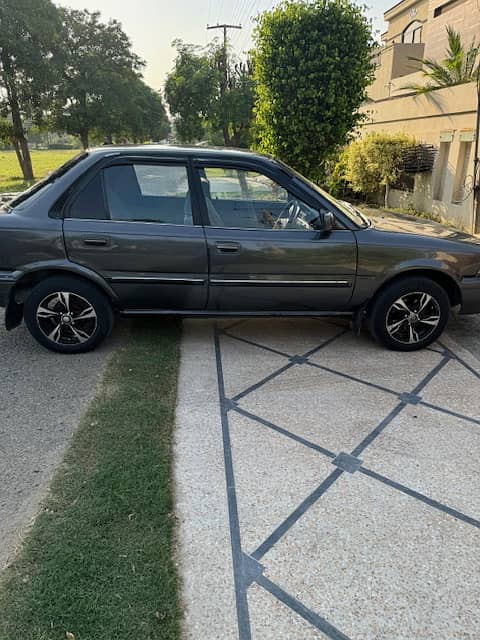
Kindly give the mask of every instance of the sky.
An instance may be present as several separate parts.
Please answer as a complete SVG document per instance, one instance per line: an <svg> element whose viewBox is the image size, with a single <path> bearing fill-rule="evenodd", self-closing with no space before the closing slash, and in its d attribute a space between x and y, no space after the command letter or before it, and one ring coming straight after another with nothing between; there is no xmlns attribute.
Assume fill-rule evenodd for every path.
<svg viewBox="0 0 480 640"><path fill-rule="evenodd" d="M253 19L258 13L268 9L277 4L278 0L57 0L57 4L79 9L98 10L104 19L115 18L121 22L123 29L131 40L135 53L145 60L144 78L149 85L158 90L162 89L166 75L172 67L176 51L171 46L172 41L179 38L187 42L204 46L215 37L223 36L223 30L207 30L206 26L220 23L241 24L242 30L229 30L230 43L238 54L248 49L251 43L251 36L254 23ZM374 30L384 31L383 14L396 1L367 0L367 16L372 19Z"/></svg>

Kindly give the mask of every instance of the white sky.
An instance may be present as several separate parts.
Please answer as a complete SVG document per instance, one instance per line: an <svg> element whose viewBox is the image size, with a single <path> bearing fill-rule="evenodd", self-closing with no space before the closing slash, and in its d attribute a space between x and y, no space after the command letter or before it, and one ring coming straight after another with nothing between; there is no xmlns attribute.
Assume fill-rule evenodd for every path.
<svg viewBox="0 0 480 640"><path fill-rule="evenodd" d="M207 24L227 23L232 24L242 24L242 30L230 30L229 35L234 49L239 53L248 49L251 43L251 35L254 24L253 17L278 3L278 0L141 0L135 2L123 0L54 0L60 4L77 9L99 10L104 19L113 18L119 20L132 42L134 51L146 61L144 76L147 83L156 89L162 89L165 77L172 66L175 52L171 45L173 40L179 38L189 43L204 45L216 36L222 36L222 30L206 30ZM370 0L371 7L367 12L377 30L384 31L383 13L394 1L385 4L380 0Z"/></svg>

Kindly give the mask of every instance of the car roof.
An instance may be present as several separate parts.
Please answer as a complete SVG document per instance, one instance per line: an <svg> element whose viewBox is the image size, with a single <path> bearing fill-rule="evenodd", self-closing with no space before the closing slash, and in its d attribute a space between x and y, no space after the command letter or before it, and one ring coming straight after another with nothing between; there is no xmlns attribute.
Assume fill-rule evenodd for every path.
<svg viewBox="0 0 480 640"><path fill-rule="evenodd" d="M96 147L88 150L90 154L94 155L105 156L112 154L127 155L147 155L145 156L158 155L160 158L162 155L173 156L190 156L194 155L199 158L224 159L232 159L243 160L250 159L275 160L272 156L254 152L244 149L221 147L209 147L190 145L144 144L122 144L120 145L104 145L100 147Z"/></svg>

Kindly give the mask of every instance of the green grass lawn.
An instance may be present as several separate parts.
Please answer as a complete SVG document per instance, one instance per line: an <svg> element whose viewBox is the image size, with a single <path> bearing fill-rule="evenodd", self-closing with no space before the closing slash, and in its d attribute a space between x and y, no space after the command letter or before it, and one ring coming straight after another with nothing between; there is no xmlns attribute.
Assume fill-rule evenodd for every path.
<svg viewBox="0 0 480 640"><path fill-rule="evenodd" d="M14 192L23 190L30 186L33 182L25 182L22 177L22 173L15 152L13 151L0 151L0 192L6 192L10 191ZM32 162L36 180L43 178L51 171L79 153L81 151L77 150L31 150Z"/></svg>
<svg viewBox="0 0 480 640"><path fill-rule="evenodd" d="M53 482L50 494L19 555L11 567L6 570L0 585L0 640L64 640L72 634L75 640L171 640L178 639L181 613L178 598L178 579L173 558L174 526L172 487L172 445L180 333L179 325L174 321L152 319L135 321L127 344L117 351L109 365L102 387L79 427L68 453Z"/></svg>

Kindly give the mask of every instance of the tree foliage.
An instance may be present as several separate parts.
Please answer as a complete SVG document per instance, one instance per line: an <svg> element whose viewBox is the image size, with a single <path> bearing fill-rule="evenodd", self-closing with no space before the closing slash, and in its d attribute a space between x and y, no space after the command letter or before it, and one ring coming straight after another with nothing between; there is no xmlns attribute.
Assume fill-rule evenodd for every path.
<svg viewBox="0 0 480 640"><path fill-rule="evenodd" d="M12 141L25 180L33 180L33 172L25 129L25 118L39 120L46 105L50 103L57 79L56 73L59 48L59 19L57 10L50 0L0 0L0 87L2 95L0 103L2 116L11 116L13 130Z"/></svg>
<svg viewBox="0 0 480 640"><path fill-rule="evenodd" d="M174 68L168 75L165 86L165 95L171 113L174 117L177 135L182 142L192 142L203 138L207 123L212 117L214 113L214 105L220 80L219 71L213 63L211 54L194 45L183 43L180 39L173 43L177 50Z"/></svg>
<svg viewBox="0 0 480 640"><path fill-rule="evenodd" d="M249 146L254 94L254 88L251 69L248 65L237 63L227 62L227 83L224 76L225 54L223 48L216 43L205 49L178 40L173 43L177 50L177 55L173 69L166 79L165 94L171 112L174 117L178 137L183 142L192 142L206 138L216 141L220 133L224 144L231 146Z"/></svg>
<svg viewBox="0 0 480 640"><path fill-rule="evenodd" d="M112 20L105 23L100 20L100 14L95 12L61 9L63 50L62 71L63 80L57 98L55 110L55 121L58 128L71 134L79 136L84 147L88 146L91 132L111 140L113 136L129 135L137 140L164 135L167 127L167 118L160 95L144 84L140 73L144 63L132 51L131 44L118 21Z"/></svg>
<svg viewBox="0 0 480 640"><path fill-rule="evenodd" d="M410 59L423 65L423 75L427 80L426 85L408 85L404 88L413 89L417 94L427 93L439 89L475 81L479 76L480 65L478 61L480 53L480 46L473 40L467 50L462 42L460 34L454 30L451 26L447 26L448 42L445 59L439 62L429 58L419 58L411 57Z"/></svg>
<svg viewBox="0 0 480 640"><path fill-rule="evenodd" d="M258 142L260 149L278 156L312 179L321 178L324 162L335 149L346 142L350 133L360 121L358 109L366 96L366 89L373 77L372 53L373 45L370 25L360 9L348 0L285 1L275 8L261 15L255 33L254 63L257 86L256 114Z"/></svg>
<svg viewBox="0 0 480 640"><path fill-rule="evenodd" d="M402 133L393 134L372 132L361 139L353 141L342 153L339 162L346 180L354 192L370 195L377 194L383 186L385 197L385 206L388 206L388 197L390 187L397 182L403 169L405 155L408 149L416 145L415 138Z"/></svg>

